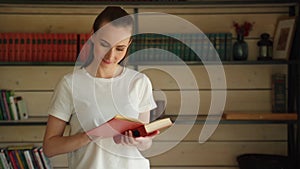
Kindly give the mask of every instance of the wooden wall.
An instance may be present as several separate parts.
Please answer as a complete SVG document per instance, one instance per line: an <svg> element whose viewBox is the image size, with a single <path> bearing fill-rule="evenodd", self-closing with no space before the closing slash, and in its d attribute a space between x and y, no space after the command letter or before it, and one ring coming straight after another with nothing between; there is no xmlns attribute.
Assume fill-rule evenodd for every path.
<svg viewBox="0 0 300 169"><path fill-rule="evenodd" d="M157 147L179 142L174 148L162 154L150 158L153 169L205 169L237 169L236 155L247 153L287 154L287 127L283 124L257 124L221 123L206 143L198 143L199 135L203 128L204 123L200 122L195 124L182 141L170 137L166 139L159 136L155 139L154 146ZM206 6L176 6L172 7L158 6L137 6L140 12L165 12L179 16L193 23L204 32L234 32L233 21L241 22L246 21L255 22L254 28L246 39L249 46L249 60L256 60L258 49L256 45L261 33L266 32L273 36L277 18L288 15L288 5L270 5ZM98 12L102 10L104 6L72 6L60 5L34 6L0 5L0 32L73 32L79 33L90 32L92 23ZM227 88L219 88L215 90L227 91L224 111L261 112L271 112L271 74L276 73L287 73L287 66L283 64L252 64L248 65L226 64L224 70L226 77ZM20 95L24 97L27 103L30 117L47 117L46 112L52 92L58 80L65 74L72 71L73 66L0 66L0 89L12 89L16 91L16 95ZM186 74L180 74L182 67L173 65L169 66L160 65L155 69L150 69L145 64L136 68L148 75L153 83L154 93L163 92L167 99L166 115L177 115L179 111L181 102L180 91L188 95L199 91L200 107L198 115L206 115L211 105L211 89L207 71L203 65L190 65L189 68L192 72L198 86L197 88L187 85L181 90L172 75L162 71L161 67L167 67L173 72L185 78ZM43 138L45 126L29 125L20 126L16 125L10 126L0 125L0 146L33 143L40 146ZM55 168L67 168L67 155L61 155L51 159ZM181 123L175 126L173 135L186 130L187 124ZM146 29L150 27L147 23L147 18L138 20L140 29ZM191 111L192 105L188 105L184 112L187 116ZM133 14L133 6L124 7Z"/></svg>

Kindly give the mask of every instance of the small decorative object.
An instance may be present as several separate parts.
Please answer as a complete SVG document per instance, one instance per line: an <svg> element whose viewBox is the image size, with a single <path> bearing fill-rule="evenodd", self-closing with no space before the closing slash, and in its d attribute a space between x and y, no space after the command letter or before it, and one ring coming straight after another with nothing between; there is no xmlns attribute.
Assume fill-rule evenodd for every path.
<svg viewBox="0 0 300 169"><path fill-rule="evenodd" d="M290 51L292 39L293 39L295 28L295 17L290 17L288 18L280 19L277 24L276 30L274 36L274 42L273 55L273 59L281 59L288 60L289 58Z"/></svg>
<svg viewBox="0 0 300 169"><path fill-rule="evenodd" d="M269 40L270 36L268 33L264 33L260 35L261 39L261 40L257 42L257 46L259 47L259 55L257 59L258 60L272 60L273 44L273 43L270 39Z"/></svg>
<svg viewBox="0 0 300 169"><path fill-rule="evenodd" d="M239 25L238 23L234 22L233 26L235 27L235 30L237 34L237 40L233 45L233 59L236 60L247 60L248 56L248 44L244 41L244 37L249 35L249 33L252 29L254 23L246 22L243 23L245 24Z"/></svg>

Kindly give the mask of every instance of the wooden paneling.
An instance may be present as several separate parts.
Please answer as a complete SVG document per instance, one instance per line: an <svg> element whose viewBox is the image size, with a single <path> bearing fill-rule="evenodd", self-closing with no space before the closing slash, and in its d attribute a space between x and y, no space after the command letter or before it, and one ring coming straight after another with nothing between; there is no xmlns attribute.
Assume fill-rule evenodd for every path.
<svg viewBox="0 0 300 169"><path fill-rule="evenodd" d="M284 124L228 124L219 124L217 128L209 140L210 141L220 141L224 142L241 141L268 141L268 140L285 142L287 138L286 127ZM34 143L42 142L45 130L45 126L32 126L0 126L0 142L4 143L13 142L36 142ZM203 128L204 124L195 124L189 131L188 129L190 126L186 124L177 124L173 126L172 132L181 133L185 133L186 137L182 140L185 141L192 142L190 141L198 142L200 132L203 132ZM156 141L178 141L174 135L166 138L163 134L155 138ZM68 135L69 130L71 126L67 126L66 130L64 135ZM161 133L168 132L167 130Z"/></svg>
<svg viewBox="0 0 300 169"><path fill-rule="evenodd" d="M172 66L163 65L139 66L138 70L146 74L150 79L153 85L153 88L162 90L167 89L212 89L211 84L213 82L215 87L213 89L271 89L271 75L275 73L287 73L287 65L282 64L278 65L267 65L263 64L261 65L223 65L223 67L213 65L199 66L182 66L170 65ZM225 81L227 88L225 88L221 85L217 84ZM195 80L197 83L195 86Z"/></svg>
<svg viewBox="0 0 300 169"><path fill-rule="evenodd" d="M181 100L181 94L185 95L185 97L189 97L189 99L200 99L199 107L198 114L201 115L206 115L211 107L211 91L154 91L154 95L163 95L166 97L154 97L158 100L164 99L167 102L165 112L166 115L175 115L179 114L181 107L181 115L189 115L194 114L194 107L193 103L187 99ZM225 106L224 111L230 111L267 112L271 112L271 91L267 90L263 91L259 90L244 91L244 90L230 90L226 92ZM44 91L46 92L38 91L34 92L30 91L28 92L16 92L15 94L23 97L27 105L28 112L30 117L39 116L47 116L47 112L50 102L52 95L52 91ZM195 97L195 93L199 92L199 98Z"/></svg>
<svg viewBox="0 0 300 169"><path fill-rule="evenodd" d="M208 166L212 165L219 166L228 166L237 165L236 158L238 155L246 153L259 153L276 154L287 155L286 145L287 146L285 142L207 142L202 144L195 142L180 142L177 146L166 152L162 154L150 158L151 162L153 166L190 166ZM159 149L159 147L165 147L173 143L163 142L155 142L152 146L153 149ZM148 151L153 151L152 149Z"/></svg>
<svg viewBox="0 0 300 169"><path fill-rule="evenodd" d="M199 99L195 96L195 92L198 92L200 97L199 110L198 113L200 115L206 115L211 107L211 91L158 91L154 91L154 97L157 92L161 95L165 95L165 98L161 97L157 97L157 101L162 99L167 102L165 112L166 115L176 115L180 113L182 115L189 115L194 114L194 110L195 104L189 99ZM229 90L226 94L226 99L222 100L225 105L224 111L238 111L271 112L271 90L252 90L248 91L242 90ZM182 99L181 94L185 95L187 99ZM219 91L215 91L217 95ZM181 112L180 110L181 107Z"/></svg>
<svg viewBox="0 0 300 169"><path fill-rule="evenodd" d="M42 143L44 134L46 127L47 126L38 126L29 125L25 126L0 126L0 143L19 142L17 143L24 142L28 143L32 142L37 143ZM67 125L64 135L68 135L70 127L68 126Z"/></svg>
<svg viewBox="0 0 300 169"><path fill-rule="evenodd" d="M0 84L0 88L18 90L53 90L58 81L66 74L73 71L74 68L72 66L66 67L60 66L56 67L52 66L1 66L0 69L0 79L3 79Z"/></svg>

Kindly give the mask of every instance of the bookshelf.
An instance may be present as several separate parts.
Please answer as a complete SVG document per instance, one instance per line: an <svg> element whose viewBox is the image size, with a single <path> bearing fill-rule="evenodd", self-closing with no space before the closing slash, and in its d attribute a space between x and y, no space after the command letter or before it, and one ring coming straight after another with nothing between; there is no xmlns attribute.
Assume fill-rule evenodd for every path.
<svg viewBox="0 0 300 169"><path fill-rule="evenodd" d="M73 30L77 33L81 33L89 30L85 28L79 29L73 26L68 27L63 22L74 24L72 20L67 22L63 19L56 24L52 21L55 15L61 16L61 18L67 18L71 16L78 19L86 25L92 21L92 16L96 15L98 11L108 4L123 5L132 13L139 11L165 11L191 19L194 13L204 16L196 19L203 21L205 25L209 25L209 22L204 22L204 18L220 17L222 15L226 15L224 25L220 26L220 29L216 29L214 23L210 26L204 27L205 30L213 29L217 31L228 30L232 32L231 24L226 24L225 21L238 20L242 20L250 14L256 15L257 24L248 40L252 54L248 61L225 61L221 63L229 69L236 68L238 71L245 72L252 77L243 81L249 81L248 86L239 88L235 87L230 88L229 99L233 102L240 99L237 95L244 94L254 103L245 103L246 107L244 111L239 107L232 104L228 106L220 123L220 128L225 126L228 127L225 133L217 133L217 135L222 135L206 145L212 145L220 148L228 146L235 150L236 146L241 147L253 144L252 149L257 150L257 147L285 147L278 143L284 142L283 138L271 137L266 140L262 137L253 134L253 139L246 137L232 139L225 135L235 130L236 126L238 126L246 131L251 131L251 128L264 129L263 125L272 129L269 130L274 133L273 125L284 125L288 124L288 146L292 149L297 147L298 142L289 142L299 136L296 135L292 136L292 133L297 132L295 126L299 126L299 120L296 114L270 114L270 109L266 106L259 104L257 110L253 108L256 104L253 102L267 101L269 87L266 85L248 89L254 80L257 85L255 78L261 78L260 81L269 81L260 76L256 76L255 73L259 74L260 68L265 67L269 67L265 74L269 74L278 69L284 69L288 74L299 67L299 61L294 59L289 61L256 61L256 43L259 39L258 36L260 32L265 31L272 32L274 20L273 16L278 17L282 15L288 15L293 12L294 7L298 5L295 1L287 1L279 0L265 1L261 0L253 1L200 1L145 2L142 6L139 2L102 2L93 1L89 2L81 1L50 1L46 2L26 1L27 5L23 6L24 1L14 0L10 1L0 1L0 5L4 5L14 10L10 11L2 10L2 14L9 17L12 15L20 15L24 14L23 19L29 19L35 20L42 8L43 12L42 15L47 18L52 18L48 21L52 24L51 30L46 23L24 26L25 31L56 32L63 31L68 32ZM71 69L75 64L70 62L0 62L0 68L6 68L13 71L14 76L19 80L20 85L16 85L14 79L6 76L5 77L18 92L28 98L34 97L35 101L42 95L47 100L53 88L52 84L46 87L44 82L39 86L35 84L33 88L27 81L23 82L20 78L22 70L32 73L35 77L35 70L46 67L42 70L54 83L59 78L51 73L52 69L60 69L56 72L61 72L65 73L64 68ZM18 121L1 121L0 126L5 127L27 127L31 126L40 127L45 127L47 118L44 111L39 108L32 108L30 113L32 113L28 120ZM226 161L216 163L210 162L195 162L178 164L174 164L174 167L190 168L216 165L217 167L224 166L231 169L237 166L231 158ZM173 62L133 62L131 66L136 68L153 65L160 66L180 66ZM179 147L185 147L177 151L186 152L190 151L190 142L198 142L194 137L192 140L184 141ZM171 164L154 159L154 168L165 169ZM207 115L201 115L197 117L195 128L197 128L205 123ZM173 112L178 102L170 103L174 108L169 108L167 116L172 117L173 121L177 118ZM199 62L185 62L189 66L196 67L203 67L203 64ZM295 91L298 85L294 85L294 80L290 79L289 83L289 90ZM163 91L173 96L172 92L179 89L163 88ZM296 105L289 102L290 112L295 112L294 108ZM264 8L268 9L264 19L256 13L265 13ZM190 123L188 115L185 120L178 122L181 124ZM13 26L7 26L0 29L1 32L5 32ZM237 14L232 14L228 12L232 6ZM196 89L203 92L206 97L207 88ZM260 23L266 22L265 29L261 29ZM237 148L236 153L243 153L242 148ZM230 78L236 82L240 76ZM254 11L249 10L245 5L253 7ZM208 65L218 65L214 62L207 62ZM209 157L213 157L215 154L207 152ZM3 81L0 86L10 84ZM276 153L286 153L280 150L274 151ZM24 82L28 87L21 88ZM186 155L184 159L189 159L191 156ZM255 93L263 93L256 96L261 98L256 98ZM253 68L250 73L244 69L252 69ZM194 73L199 73L199 69L197 68ZM36 10L32 10L31 5L33 5ZM291 77L297 77L293 72ZM20 8L21 12L14 12ZM208 146L208 150L215 150ZM31 81L37 79L30 77ZM17 31L18 27L11 30ZM278 131L283 131L280 126ZM263 117L260 112L265 113ZM289 99L294 99L294 95ZM59 163L61 169L63 165ZM185 6L188 10L184 11ZM290 152L292 155L296 152ZM171 159L172 155L167 158ZM19 143L23 141L15 141ZM41 74L40 77L44 78Z"/></svg>

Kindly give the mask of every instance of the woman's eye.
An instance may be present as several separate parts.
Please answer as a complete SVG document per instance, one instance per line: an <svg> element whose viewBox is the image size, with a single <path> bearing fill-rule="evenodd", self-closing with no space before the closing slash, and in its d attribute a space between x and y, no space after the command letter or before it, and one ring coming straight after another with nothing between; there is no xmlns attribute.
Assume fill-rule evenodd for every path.
<svg viewBox="0 0 300 169"><path fill-rule="evenodd" d="M117 51L124 51L124 48L117 48Z"/></svg>
<svg viewBox="0 0 300 169"><path fill-rule="evenodd" d="M109 47L109 45L103 42L100 42L100 45L104 47Z"/></svg>

